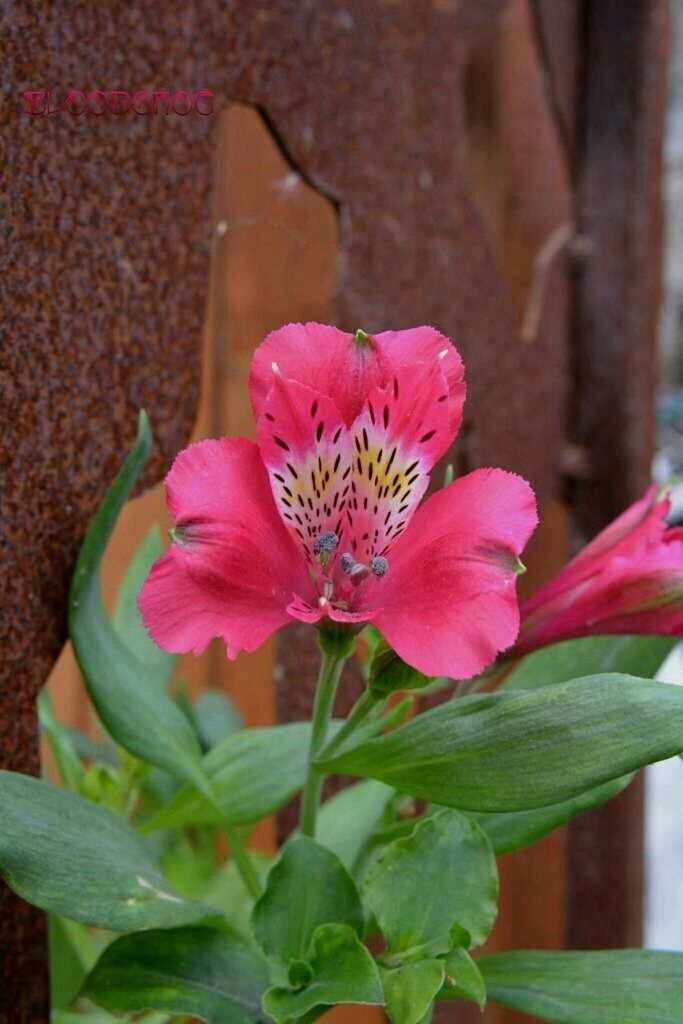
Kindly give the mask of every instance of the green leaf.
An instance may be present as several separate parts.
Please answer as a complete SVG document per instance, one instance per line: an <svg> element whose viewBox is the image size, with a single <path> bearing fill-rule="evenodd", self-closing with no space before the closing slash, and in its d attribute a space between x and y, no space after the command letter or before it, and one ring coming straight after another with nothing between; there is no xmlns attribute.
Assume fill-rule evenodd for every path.
<svg viewBox="0 0 683 1024"><path fill-rule="evenodd" d="M436 955L450 950L453 925L466 930L474 946L484 942L491 928L497 912L498 881L495 859L486 835L470 818L456 811L443 810L421 821L409 836L390 843L369 871L363 886L363 893L386 939L388 948L383 961L388 966L405 958L419 956L422 949Z"/></svg>
<svg viewBox="0 0 683 1024"><path fill-rule="evenodd" d="M653 678L679 639L675 637L649 636L606 636L588 637L566 641L544 647L525 657L506 679L503 685L504 690L528 690L593 674L617 672L649 679Z"/></svg>
<svg viewBox="0 0 683 1024"><path fill-rule="evenodd" d="M217 690L207 690L196 699L192 707L193 714L204 750L209 750L218 745L229 736L242 728L242 719L234 704L226 695Z"/></svg>
<svg viewBox="0 0 683 1024"><path fill-rule="evenodd" d="M382 971L382 979L386 1005L389 1016L393 1024L420 1024L442 986L445 974L444 962L437 959L423 959L392 970Z"/></svg>
<svg viewBox="0 0 683 1024"><path fill-rule="evenodd" d="M446 977L446 983L438 999L466 999L474 1001L482 1010L486 1003L487 994L485 982L477 964L470 956L466 950L460 947L455 947L445 959Z"/></svg>
<svg viewBox="0 0 683 1024"><path fill-rule="evenodd" d="M594 787L566 801L530 810L504 813L486 812L469 812L487 834L497 856L531 845L580 814L604 804L626 788L633 779L633 774L628 774Z"/></svg>
<svg viewBox="0 0 683 1024"><path fill-rule="evenodd" d="M107 948L85 982L83 993L99 1005L114 1013L123 1013L156 1010L199 1017L213 1024L266 1024L267 1020L261 1009L262 994L268 983L267 966L261 957L238 939L210 929L196 927L137 933L120 938Z"/></svg>
<svg viewBox="0 0 683 1024"><path fill-rule="evenodd" d="M556 1024L680 1024L683 1004L683 953L661 952L628 949L593 952L556 952L519 951L482 957L477 962L486 983L489 998L508 1007L549 1020Z"/></svg>
<svg viewBox="0 0 683 1024"><path fill-rule="evenodd" d="M323 804L317 818L316 837L318 842L336 854L347 869L351 871L365 843L379 824L386 808L394 793L392 788L374 780L368 780L344 789Z"/></svg>
<svg viewBox="0 0 683 1024"><path fill-rule="evenodd" d="M67 1009L76 997L85 977L97 958L97 952L91 935L84 926L55 914L49 914L48 919L48 933L50 964L50 1001L52 1009Z"/></svg>
<svg viewBox="0 0 683 1024"><path fill-rule="evenodd" d="M53 1009L50 1019L51 1024L119 1024L121 1018L112 1016L104 1011L70 1012L59 1009ZM154 1021L147 1017L141 1024L162 1024L158 1020ZM164 1024L168 1018L162 1018Z"/></svg>
<svg viewBox="0 0 683 1024"><path fill-rule="evenodd" d="M345 1003L379 1005L383 1004L383 994L378 969L366 947L362 944L353 928L342 924L327 924L317 928L312 938L307 960L312 972L312 979L305 987L297 991L281 987L275 987L268 990L264 998L264 1008L279 1024L290 1018L298 1018L319 1006L330 1006Z"/></svg>
<svg viewBox="0 0 683 1024"><path fill-rule="evenodd" d="M192 835L187 831L172 833L168 838L159 860L164 875L179 893L187 899L204 901L204 892L216 873L216 847L217 841L216 828L193 830Z"/></svg>
<svg viewBox="0 0 683 1024"><path fill-rule="evenodd" d="M363 927L363 913L359 897L351 877L335 855L308 837L295 835L285 845L278 860L270 871L264 893L254 907L253 920L254 934L266 953L273 955L285 962L304 957L314 932L320 925L335 923L348 925L361 934Z"/></svg>
<svg viewBox="0 0 683 1024"><path fill-rule="evenodd" d="M126 646L146 669L145 678L148 683L163 688L167 685L178 659L176 655L170 654L158 647L150 638L143 624L137 602L140 591L155 561L162 555L164 548L159 528L155 525L151 527L129 563L119 590L112 620L113 628Z"/></svg>
<svg viewBox="0 0 683 1024"><path fill-rule="evenodd" d="M84 774L84 770L68 731L58 723L54 716L51 699L48 691L45 687L40 693L37 700L38 717L41 730L47 739L62 783L69 789L73 791L78 791Z"/></svg>
<svg viewBox="0 0 683 1024"><path fill-rule="evenodd" d="M421 689L431 684L432 680L421 673L403 661L389 645L382 639L375 650L373 658L370 665L368 682L370 691L379 698L385 698L395 691Z"/></svg>
<svg viewBox="0 0 683 1024"><path fill-rule="evenodd" d="M179 777L191 780L201 789L206 786L200 767L200 747L195 732L181 711L165 693L149 683L149 670L127 647L112 627L103 607L99 577L101 560L120 511L149 455L151 436L146 415L141 412L137 439L90 525L80 550L72 581L69 602L69 627L75 653L91 699L104 725L116 742L141 759Z"/></svg>
<svg viewBox="0 0 683 1024"><path fill-rule="evenodd" d="M172 926L196 921L213 913L209 908L184 900L171 889L135 832L123 821L104 808L46 782L16 773L0 771L0 871L9 886L27 901L41 908L83 923L115 931Z"/></svg>
<svg viewBox="0 0 683 1024"><path fill-rule="evenodd" d="M254 902L234 861L230 860L215 875L203 892L201 897L203 901L222 913L236 933L248 941L254 942L251 920ZM260 883L263 888L273 862L272 859L250 849L249 857Z"/></svg>
<svg viewBox="0 0 683 1024"><path fill-rule="evenodd" d="M100 739L94 739L80 729L62 726L62 730L67 734L78 757L83 760L103 763L115 767L120 766L120 760L115 746L108 738Z"/></svg>
<svg viewBox="0 0 683 1024"><path fill-rule="evenodd" d="M203 771L210 782L218 810L193 786L184 786L169 803L145 823L144 830L208 824L250 824L281 807L302 787L306 774L310 723L292 723L278 726L245 729L234 733L205 755L202 764Z"/></svg>
<svg viewBox="0 0 683 1024"><path fill-rule="evenodd" d="M447 702L421 715L390 734L374 738L321 763L323 770L377 778L401 791L443 805L481 811L517 811L561 802L644 765L683 752L683 688L622 675L609 674L583 678L528 692L477 695Z"/></svg>

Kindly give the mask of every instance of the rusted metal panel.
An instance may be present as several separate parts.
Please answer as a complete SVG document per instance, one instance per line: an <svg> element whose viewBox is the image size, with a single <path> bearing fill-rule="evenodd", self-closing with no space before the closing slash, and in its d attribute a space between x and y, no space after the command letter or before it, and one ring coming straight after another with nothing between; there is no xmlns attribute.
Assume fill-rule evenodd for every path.
<svg viewBox="0 0 683 1024"><path fill-rule="evenodd" d="M60 91L84 84L120 83L124 73L142 82L151 39L140 40L129 64L123 64L130 7L99 14L82 37L86 7L33 5L3 7L3 100L10 116L5 120L1 192L5 205L0 283L3 310L0 523L4 589L1 624L0 741L3 768L39 773L35 698L64 642L67 586L73 561L86 525L134 434L137 408L147 406L159 445L145 481L157 479L169 458L186 438L194 418L199 374L198 348L206 268L210 142L206 124L183 122L170 131L167 123L110 117L78 119L65 114L33 118L24 113L21 90L49 86ZM48 1019L44 920L3 888L0 898L1 1021L28 1024Z"/></svg>
<svg viewBox="0 0 683 1024"><path fill-rule="evenodd" d="M661 164L668 56L667 7L665 0L637 0L625 5L615 0L596 0L586 6L585 53L581 104L584 115L581 130L579 214L591 251L577 278L576 366L576 440L588 452L591 474L576 485L573 503L580 540L592 535L641 493L650 478L657 371L656 343L661 283ZM582 948L640 945L642 936L643 789L640 779L614 802L573 822L570 831L568 945Z"/></svg>

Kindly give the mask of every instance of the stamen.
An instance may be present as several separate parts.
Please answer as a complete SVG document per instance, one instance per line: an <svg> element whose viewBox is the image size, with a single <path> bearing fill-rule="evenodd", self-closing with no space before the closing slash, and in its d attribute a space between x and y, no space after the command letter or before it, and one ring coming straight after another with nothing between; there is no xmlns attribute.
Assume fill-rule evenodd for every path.
<svg viewBox="0 0 683 1024"><path fill-rule="evenodd" d="M347 552L342 555L340 563L342 572L348 575L350 575L353 570L356 563L353 555Z"/></svg>
<svg viewBox="0 0 683 1024"><path fill-rule="evenodd" d="M323 568L326 568L339 542L337 534L332 531L326 531L315 538L313 545L314 554L318 556L320 564ZM319 508L316 513L319 514Z"/></svg>
<svg viewBox="0 0 683 1024"><path fill-rule="evenodd" d="M314 553L317 555L325 554L330 555L335 551L339 541L337 535L332 531L328 531L319 535L315 540L313 546Z"/></svg>
<svg viewBox="0 0 683 1024"><path fill-rule="evenodd" d="M370 566L371 571L376 577L381 578L386 575L389 567L387 559L382 556L375 556L372 560Z"/></svg>
<svg viewBox="0 0 683 1024"><path fill-rule="evenodd" d="M371 343L371 336L361 329L357 329L355 333L354 341L361 347L370 347Z"/></svg>

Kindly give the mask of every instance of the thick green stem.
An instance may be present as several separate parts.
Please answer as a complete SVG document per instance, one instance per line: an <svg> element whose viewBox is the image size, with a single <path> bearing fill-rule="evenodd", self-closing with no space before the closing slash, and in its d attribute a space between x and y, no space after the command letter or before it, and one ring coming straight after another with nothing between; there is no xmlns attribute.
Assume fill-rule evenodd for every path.
<svg viewBox="0 0 683 1024"><path fill-rule="evenodd" d="M259 898L262 892L262 888L249 854L236 828L229 826L224 826L229 845L231 857L234 861L238 871L250 896L255 900Z"/></svg>
<svg viewBox="0 0 683 1024"><path fill-rule="evenodd" d="M326 759L332 756L344 742L358 727L383 698L376 697L368 688L357 700L341 728L318 754L319 758Z"/></svg>
<svg viewBox="0 0 683 1024"><path fill-rule="evenodd" d="M334 699L343 667L349 653L348 649L345 645L321 644L322 657L314 704L308 763L308 773L301 799L300 830L303 834L314 837L316 820L324 774L315 767L314 762L325 743L331 716Z"/></svg>

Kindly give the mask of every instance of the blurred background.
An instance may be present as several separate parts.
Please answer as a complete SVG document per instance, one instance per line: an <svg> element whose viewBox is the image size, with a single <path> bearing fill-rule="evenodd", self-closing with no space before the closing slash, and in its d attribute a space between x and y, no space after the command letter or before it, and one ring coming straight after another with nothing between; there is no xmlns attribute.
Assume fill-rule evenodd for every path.
<svg viewBox="0 0 683 1024"><path fill-rule="evenodd" d="M672 7L669 85L664 152L664 207L665 211L664 284L659 340L661 364L657 414L658 421L657 450L654 457L653 476L662 483L683 472L683 4L677 2ZM646 913L645 942L653 948L683 950L683 891L670 883L683 861L683 768L681 758L647 768L646 819ZM679 647L662 669L660 677L675 684L683 685L683 655ZM675 488L672 516L677 522L683 520L683 487Z"/></svg>

